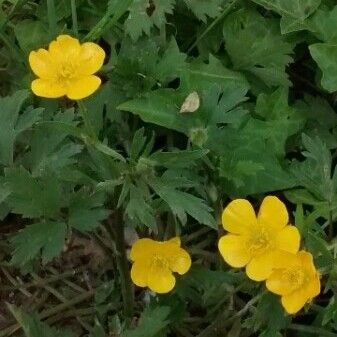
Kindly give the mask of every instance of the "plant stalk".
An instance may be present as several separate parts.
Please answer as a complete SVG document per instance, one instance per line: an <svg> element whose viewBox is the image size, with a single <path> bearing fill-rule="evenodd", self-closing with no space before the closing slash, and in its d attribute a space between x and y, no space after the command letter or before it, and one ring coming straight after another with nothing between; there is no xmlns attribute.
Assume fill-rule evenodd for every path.
<svg viewBox="0 0 337 337"><path fill-rule="evenodd" d="M128 326L130 324L133 316L134 304L134 293L129 270L129 266L126 251L124 230L123 217L121 212L118 209L115 214L114 221L109 221L109 225L114 237L116 249L116 258L117 266L120 276L122 295L123 298L124 312Z"/></svg>
<svg viewBox="0 0 337 337"><path fill-rule="evenodd" d="M56 35L57 31L57 24L56 13L55 4L54 0L47 0L47 12L49 24L50 31L50 35L51 35L53 39Z"/></svg>
<svg viewBox="0 0 337 337"><path fill-rule="evenodd" d="M72 18L72 26L73 32L76 37L78 37L78 20L77 15L76 0L71 0L71 4Z"/></svg>

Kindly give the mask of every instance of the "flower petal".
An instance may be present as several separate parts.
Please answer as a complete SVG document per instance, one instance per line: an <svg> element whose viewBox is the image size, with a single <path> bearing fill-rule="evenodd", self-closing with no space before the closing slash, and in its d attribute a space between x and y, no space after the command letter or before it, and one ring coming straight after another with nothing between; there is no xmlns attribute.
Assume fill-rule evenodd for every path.
<svg viewBox="0 0 337 337"><path fill-rule="evenodd" d="M174 287L175 285L175 279L171 271L167 268L153 264L151 268L150 269L148 276L148 287L153 291L157 293L167 293L171 291Z"/></svg>
<svg viewBox="0 0 337 337"><path fill-rule="evenodd" d="M251 279L255 281L261 281L265 280L269 278L274 268L276 268L280 265L287 263L288 254L284 254L280 251L268 251L260 255L253 257L246 267L247 276Z"/></svg>
<svg viewBox="0 0 337 337"><path fill-rule="evenodd" d="M172 271L175 272L179 273L181 275L187 273L191 266L191 258L189 254L183 249L179 248L170 256L169 261L169 266Z"/></svg>
<svg viewBox="0 0 337 337"><path fill-rule="evenodd" d="M218 245L218 248L221 254L224 259L230 266L238 268L245 266L251 259L251 255L247 249L245 243L245 239L241 236L229 234L220 238Z"/></svg>
<svg viewBox="0 0 337 337"><path fill-rule="evenodd" d="M66 93L66 88L65 88L53 80L43 79L37 79L31 82L31 88L34 94L41 97L50 98L56 98L64 96Z"/></svg>
<svg viewBox="0 0 337 337"><path fill-rule="evenodd" d="M181 241L179 237L174 237L169 240L163 243L167 243L172 244L179 247L181 246Z"/></svg>
<svg viewBox="0 0 337 337"><path fill-rule="evenodd" d="M275 243L277 248L295 254L299 251L300 243L301 238L298 230L295 226L291 226L289 225L284 228L276 234L275 239Z"/></svg>
<svg viewBox="0 0 337 337"><path fill-rule="evenodd" d="M90 75L96 73L102 66L104 62L105 56L105 52L100 46L96 44L91 42L88 42L81 45L81 49L79 57L79 72L84 75Z"/></svg>
<svg viewBox="0 0 337 337"><path fill-rule="evenodd" d="M95 92L99 87L101 83L101 81L99 77L92 75L91 75L79 78L71 84L68 88L67 93L67 97L73 100L79 100L89 96Z"/></svg>
<svg viewBox="0 0 337 337"><path fill-rule="evenodd" d="M306 288L307 296L311 299L319 295L321 291L321 287L319 275L317 272L315 275L309 283L307 284Z"/></svg>
<svg viewBox="0 0 337 337"><path fill-rule="evenodd" d="M283 273L284 271L280 269L275 269L271 274L266 281L266 286L269 291L275 294L280 295L286 295L290 294L293 290L293 284L289 282L289 279L284 277Z"/></svg>
<svg viewBox="0 0 337 337"><path fill-rule="evenodd" d="M75 60L79 60L78 59L81 49L81 47L78 39L72 37L68 35L59 35L56 40L51 42L49 45L49 51L51 55L51 56L55 61L56 62L67 62Z"/></svg>
<svg viewBox="0 0 337 337"><path fill-rule="evenodd" d="M268 196L264 198L264 199L261 205L258 215L258 221L261 225L274 230L279 230L285 227L288 223L289 220L287 208L281 200L274 196Z"/></svg>
<svg viewBox="0 0 337 337"><path fill-rule="evenodd" d="M38 49L40 50L30 52L29 57L29 63L32 70L37 76L44 79L48 79L55 78L56 74L56 68L52 60L48 51L44 49Z"/></svg>
<svg viewBox="0 0 337 337"><path fill-rule="evenodd" d="M318 272L317 271L314 264L312 253L302 250L298 253L298 256L300 260L303 267L309 274L314 275Z"/></svg>
<svg viewBox="0 0 337 337"><path fill-rule="evenodd" d="M288 314L294 314L301 310L306 303L309 299L306 294L305 290L301 289L297 291L295 291L287 295L282 297L281 300L283 306Z"/></svg>
<svg viewBox="0 0 337 337"><path fill-rule="evenodd" d="M251 228L257 224L255 212L252 206L248 200L242 199L236 199L231 202L224 210L222 216L222 222L224 229L231 233L236 234L241 234L246 233L251 230Z"/></svg>
<svg viewBox="0 0 337 337"><path fill-rule="evenodd" d="M146 287L148 282L148 272L150 268L150 265L148 260L138 260L134 263L133 264L131 270L131 278L134 284L140 287Z"/></svg>
<svg viewBox="0 0 337 337"><path fill-rule="evenodd" d="M143 239L138 239L132 246L130 254L130 259L133 261L150 259L153 254L155 249L156 249L156 243L154 240L147 238L141 238Z"/></svg>

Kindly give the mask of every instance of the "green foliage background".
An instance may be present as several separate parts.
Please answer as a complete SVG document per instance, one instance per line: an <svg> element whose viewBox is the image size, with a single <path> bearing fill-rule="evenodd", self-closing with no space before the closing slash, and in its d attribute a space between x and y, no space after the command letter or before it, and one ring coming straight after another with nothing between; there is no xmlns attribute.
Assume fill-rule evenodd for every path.
<svg viewBox="0 0 337 337"><path fill-rule="evenodd" d="M337 3L332 0L58 0L0 0L0 169L1 297L3 304L0 314L0 337L24 333L26 337L111 336L135 337L194 336L253 336L268 337L291 336L337 336L337 305L335 299L337 288L336 248L337 188L336 158L337 138L336 94L337 90ZM217 251L221 210L230 199L243 196L257 205L267 193L276 195L286 202L293 222L300 229L304 246L313 254L322 278L322 295L294 318L286 316L276 297L266 293L262 285L249 282L242 271L231 269L220 260ZM76 36L82 41L95 41L104 48L108 56L100 75L104 83L96 93L83 101L92 129L93 135L86 134L76 101L41 99L33 96L29 88L33 76L27 63L30 50L44 47L60 33ZM122 295L126 282L117 271L118 256L113 240L121 223L124 227L127 245L136 237L150 236L160 241L178 234L195 261L191 271L179 280L172 294L158 296L136 289L134 312L131 316L123 310ZM98 269L82 259L67 259L79 240L95 246L87 255L99 264ZM188 96L195 91L201 99L198 111L181 113L180 108ZM100 254L97 262L97 246L104 252L105 260Z"/></svg>

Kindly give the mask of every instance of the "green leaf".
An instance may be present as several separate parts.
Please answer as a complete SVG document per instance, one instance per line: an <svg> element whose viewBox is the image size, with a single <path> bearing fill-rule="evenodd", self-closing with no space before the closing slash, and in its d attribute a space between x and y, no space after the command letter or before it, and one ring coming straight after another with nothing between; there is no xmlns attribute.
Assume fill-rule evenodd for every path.
<svg viewBox="0 0 337 337"><path fill-rule="evenodd" d="M252 0L256 3L264 7L277 13L282 16L281 23L281 27L282 33L289 33L300 29L297 28L300 27L308 17L314 13L321 4L321 0Z"/></svg>
<svg viewBox="0 0 337 337"><path fill-rule="evenodd" d="M148 308L142 313L138 327L133 330L126 330L120 337L157 337L159 333L163 333L163 332L167 327L169 323L168 317L170 313L170 308L165 306L159 306L152 308ZM160 336L162 337L167 336L162 334Z"/></svg>
<svg viewBox="0 0 337 337"><path fill-rule="evenodd" d="M227 123L232 122L228 119L222 119L223 114L230 110L240 103L245 100L245 95L249 88L247 80L239 73L229 70L223 66L219 60L212 56L209 56L209 64L199 63L191 64L181 72L181 80L182 84L178 90L166 89L159 89L146 94L144 97L135 99L121 104L117 109L128 111L138 115L146 122L152 123L190 135L191 129L197 127L206 126L212 118L211 115L214 114L214 122L220 122ZM215 95L211 95L212 102L212 106L208 108L209 101L202 106L205 110L203 114L201 107L196 113L180 113L180 108L189 93L196 91L201 93L205 91L205 97L210 90L210 88L215 90ZM217 106L219 109L212 109Z"/></svg>
<svg viewBox="0 0 337 337"><path fill-rule="evenodd" d="M95 141L92 143L89 139L89 144L94 146L97 150L106 155L120 161L125 162L125 158L120 154L107 145L102 143L99 141Z"/></svg>
<svg viewBox="0 0 337 337"><path fill-rule="evenodd" d="M276 332L287 327L291 321L291 316L287 315L282 307L281 302L279 297L275 295L270 293L265 293L262 297L258 304L253 316L245 324L245 328L252 328L255 330L259 329L263 326L267 327L268 333L264 336L277 336ZM253 327L246 325L248 323L253 325ZM272 331L275 334L271 334Z"/></svg>
<svg viewBox="0 0 337 337"><path fill-rule="evenodd" d="M155 24L160 29L166 22L166 14L172 14L175 0L153 0L151 4L148 0L137 0L132 3L129 9L129 15L125 23L125 30L131 37L135 41L144 33L149 36L151 29Z"/></svg>
<svg viewBox="0 0 337 337"><path fill-rule="evenodd" d="M184 0L185 3L188 8L194 13L197 18L204 22L208 21L207 20L207 17L215 18L217 16L221 13L221 6L223 2L223 0L214 0L210 1L206 0Z"/></svg>
<svg viewBox="0 0 337 337"><path fill-rule="evenodd" d="M186 54L180 52L178 45L174 38L172 38L161 58L156 65L154 72L155 77L162 82L167 82L177 77L181 70L185 67Z"/></svg>
<svg viewBox="0 0 337 337"><path fill-rule="evenodd" d="M8 203L12 209L12 213L20 214L24 217L31 218L42 217L52 217L58 214L62 203L62 197L60 185L55 176L47 175L38 178L32 176L29 172L22 167L17 168L5 169L5 186L11 193L8 197Z"/></svg>
<svg viewBox="0 0 337 337"><path fill-rule="evenodd" d="M205 204L204 200L186 192L178 190L172 183L169 179L162 178L160 179L154 179L152 176L147 182L160 197L168 204L172 211L180 220L184 225L186 222L186 213L195 219L200 223L208 226L215 229L217 228L217 224L215 220L211 214L212 209Z"/></svg>
<svg viewBox="0 0 337 337"><path fill-rule="evenodd" d="M109 215L110 211L104 208L105 196L103 193L89 194L86 190L82 190L77 192L71 197L69 208L69 218L68 222L69 226L82 232L86 232L95 230L103 220L105 220Z"/></svg>
<svg viewBox="0 0 337 337"><path fill-rule="evenodd" d="M248 91L249 85L246 78L239 72L234 71L227 68L221 63L221 61L212 55L210 54L208 63L201 62L190 63L181 73L182 81L181 90L185 90L187 91L186 95L194 91L201 92L199 91L207 90L211 87L218 86L219 90L224 90L236 88L244 91Z"/></svg>
<svg viewBox="0 0 337 337"><path fill-rule="evenodd" d="M182 132L188 133L189 117L179 112L178 105L174 103L178 101L177 93L171 89L160 89L162 90L157 90L148 94L143 98L136 99L123 103L117 107L120 110L129 111L141 117L144 121L156 124L164 127Z"/></svg>
<svg viewBox="0 0 337 337"><path fill-rule="evenodd" d="M231 128L227 128L217 132L210 132L210 136L205 146L215 153L222 157L222 164L220 170L225 166L226 172L219 172L227 178L223 183L227 193L233 197L240 197L251 194L263 193L290 188L296 186L296 181L292 176L280 163L280 161L271 150L259 133L254 135L244 132L244 130L239 130ZM249 167L253 167L253 171L249 175ZM238 167L241 169L238 172L234 169L229 169ZM242 169L244 169L245 174L242 174Z"/></svg>
<svg viewBox="0 0 337 337"><path fill-rule="evenodd" d="M337 33L335 28L337 24L337 5L330 11L323 9L319 9L313 16L310 20L307 25L309 30L317 36L321 41L333 43L337 42Z"/></svg>
<svg viewBox="0 0 337 337"><path fill-rule="evenodd" d="M38 120L43 109L27 110L19 117L19 113L22 106L29 96L29 92L26 90L21 90L16 92L11 96L0 98L0 164L9 165L13 163L14 147L15 140L19 133L30 127Z"/></svg>
<svg viewBox="0 0 337 337"><path fill-rule="evenodd" d="M299 186L303 186L319 200L323 201L328 201L332 203L335 198L334 186L332 178L332 159L330 151L320 138L316 137L312 139L303 133L302 138L303 144L306 150L303 153L307 159L303 162L294 162L291 168L291 172L296 178Z"/></svg>
<svg viewBox="0 0 337 337"><path fill-rule="evenodd" d="M315 60L322 72L322 77L321 81L322 87L331 93L337 91L337 65L335 61L337 57L337 45L333 44L323 43L318 43L309 46L310 52L314 60Z"/></svg>
<svg viewBox="0 0 337 337"><path fill-rule="evenodd" d="M183 151L165 152L156 152L152 154L148 159L156 163L154 165L162 166L168 168L188 168L196 165L198 160L204 157L209 151L204 149L200 150Z"/></svg>
<svg viewBox="0 0 337 337"><path fill-rule="evenodd" d="M70 337L73 335L69 331L63 330L58 330L49 326L45 323L40 321L36 314L28 313L17 307L11 304L7 304L10 311L23 330L26 337Z"/></svg>
<svg viewBox="0 0 337 337"><path fill-rule="evenodd" d="M149 193L145 187L141 186L132 184L128 186L129 200L126 208L126 212L129 217L132 221L138 221L143 224L147 227L151 228L155 228L156 226L155 212L150 202L150 197Z"/></svg>
<svg viewBox="0 0 337 337"><path fill-rule="evenodd" d="M225 47L231 59L236 70L242 70L246 72L251 76L261 81L270 87L279 85L286 86L290 85L285 69L288 64L292 61L291 52L292 54L292 47L280 34L275 20L265 18L256 11L242 9L231 14L225 19L223 31L225 40Z"/></svg>
<svg viewBox="0 0 337 337"><path fill-rule="evenodd" d="M47 263L60 254L64 246L67 231L67 227L65 223L48 221L48 222L35 223L27 226L23 229L11 239L11 243L14 248L13 256L10 262L13 265L22 267L23 266L37 257L41 251L41 255L43 264Z"/></svg>
<svg viewBox="0 0 337 337"><path fill-rule="evenodd" d="M14 32L19 44L21 48L25 53L29 53L31 51L42 47L46 45L50 40L50 36L48 31L48 27L40 21L27 19L25 20L19 21L15 24L14 28ZM26 33L29 32L29 34Z"/></svg>

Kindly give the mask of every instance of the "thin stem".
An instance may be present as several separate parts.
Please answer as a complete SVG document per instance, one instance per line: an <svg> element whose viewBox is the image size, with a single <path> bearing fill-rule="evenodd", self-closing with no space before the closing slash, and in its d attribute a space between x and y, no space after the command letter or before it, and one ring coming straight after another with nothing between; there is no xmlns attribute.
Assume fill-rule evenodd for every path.
<svg viewBox="0 0 337 337"><path fill-rule="evenodd" d="M79 113L80 113L84 123L84 126L90 138L94 139L92 140L97 140L96 132L95 131L90 120L88 113L88 111L83 102L79 100L77 102L79 109Z"/></svg>
<svg viewBox="0 0 337 337"><path fill-rule="evenodd" d="M217 318L215 319L213 323L206 328L199 334L198 333L197 337L213 337L217 333L221 332L234 321L239 317L240 317L246 313L255 303L257 303L263 294L263 293L256 296L249 301L247 303L241 310L237 312L232 316L228 318L227 316L227 312L221 312Z"/></svg>
<svg viewBox="0 0 337 337"><path fill-rule="evenodd" d="M335 333L330 332L322 328L310 326L303 325L297 324L291 324L288 328L288 329L307 333L314 335L312 336L331 337L337 337L337 334Z"/></svg>
<svg viewBox="0 0 337 337"><path fill-rule="evenodd" d="M84 39L87 41L95 40L102 36L102 34L114 25L119 19L128 9L132 2L132 0L123 0L125 1L121 1L114 6L112 6L108 9L106 13L102 18L92 29L86 36Z"/></svg>
<svg viewBox="0 0 337 337"><path fill-rule="evenodd" d="M57 33L57 23L55 5L54 0L47 0L47 9L48 19L49 23L50 33L52 37L55 37Z"/></svg>
<svg viewBox="0 0 337 337"><path fill-rule="evenodd" d="M78 37L78 24L77 13L76 4L76 0L71 0L71 4L72 18L72 26L73 32L76 37Z"/></svg>
<svg viewBox="0 0 337 337"><path fill-rule="evenodd" d="M94 290L91 290L74 298L66 302L51 308L43 311L38 315L41 320L45 319L52 316L64 311L70 307L71 307L84 301L89 299L94 296L95 292ZM0 337L10 336L21 328L20 324L14 324L0 331Z"/></svg>
<svg viewBox="0 0 337 337"><path fill-rule="evenodd" d="M198 44L219 22L225 17L240 0L233 0L233 2L227 6L227 7L220 16L213 21L188 49L187 54L189 54Z"/></svg>
<svg viewBox="0 0 337 337"><path fill-rule="evenodd" d="M125 244L123 217L121 212L117 209L114 223L109 221L110 228L113 233L115 241L116 249L116 257L117 267L119 271L120 277L124 308L124 313L127 319L127 324L130 324L133 316L134 304L134 295L132 283L131 281L128 263Z"/></svg>
<svg viewBox="0 0 337 337"><path fill-rule="evenodd" d="M333 226L334 228L333 221L333 214L331 209L332 207L331 208L331 204L329 201L329 220L328 218L329 227L328 238L329 242L333 239L334 235L334 230Z"/></svg>

